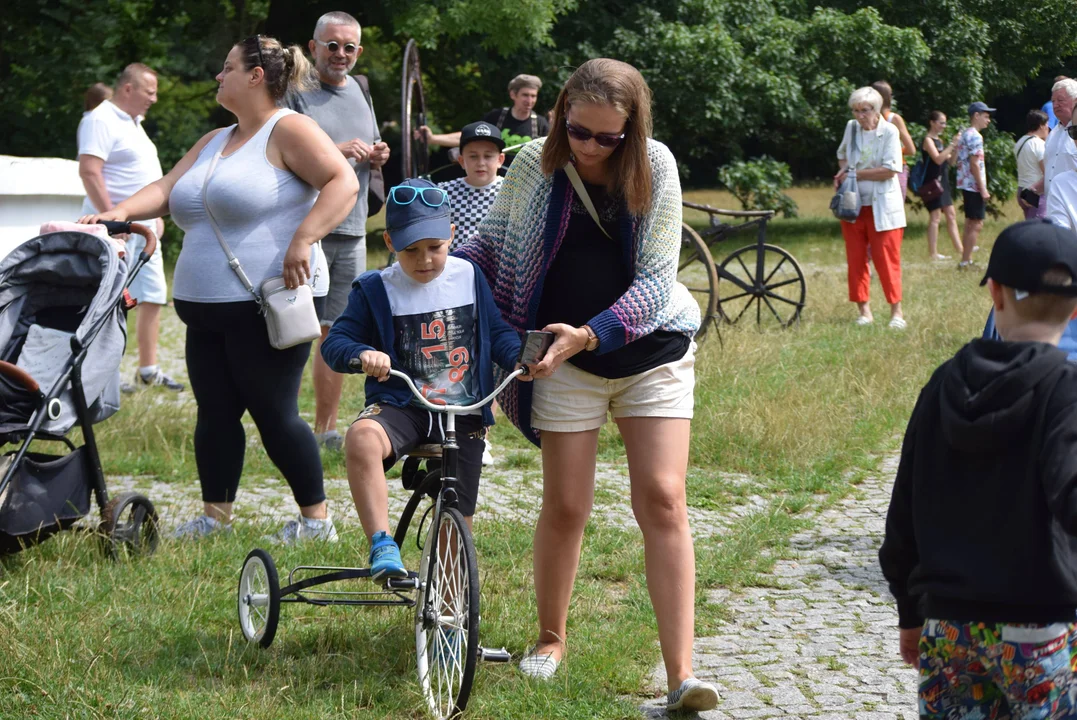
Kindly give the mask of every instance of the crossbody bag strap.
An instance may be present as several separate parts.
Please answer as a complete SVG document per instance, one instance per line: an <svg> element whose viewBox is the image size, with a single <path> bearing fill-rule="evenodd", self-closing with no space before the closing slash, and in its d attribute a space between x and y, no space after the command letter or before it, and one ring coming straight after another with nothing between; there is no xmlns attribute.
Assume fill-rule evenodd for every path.
<svg viewBox="0 0 1077 720"><path fill-rule="evenodd" d="M509 110L509 108L505 108L503 107L500 112L499 116L495 124L499 130L503 129L503 125Z"/></svg>
<svg viewBox="0 0 1077 720"><path fill-rule="evenodd" d="M207 169L202 188L202 200L208 220L215 233L221 247L228 259L228 264L247 291L251 293L260 306L262 306L262 298L258 295L249 279L242 268L240 263L225 240L210 210L207 197L207 193L209 181L232 131L229 132L214 154Z"/></svg>
<svg viewBox="0 0 1077 720"><path fill-rule="evenodd" d="M593 203L578 173L570 161L563 167L566 173L577 194L592 218L604 235L608 238L613 239L603 226Z"/></svg>
<svg viewBox="0 0 1077 720"><path fill-rule="evenodd" d="M1026 135L1024 139L1019 146L1016 151L1015 156L1015 161L1019 159L1021 151L1023 150L1032 136Z"/></svg>
<svg viewBox="0 0 1077 720"><path fill-rule="evenodd" d="M531 135L532 140L539 137L538 132L537 116L535 113L531 113L530 117Z"/></svg>

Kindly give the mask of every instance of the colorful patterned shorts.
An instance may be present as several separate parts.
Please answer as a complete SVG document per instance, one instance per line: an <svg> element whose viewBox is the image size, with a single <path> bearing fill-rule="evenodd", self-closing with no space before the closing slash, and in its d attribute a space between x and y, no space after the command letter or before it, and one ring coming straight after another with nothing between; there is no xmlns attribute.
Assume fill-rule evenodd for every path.
<svg viewBox="0 0 1077 720"><path fill-rule="evenodd" d="M919 705L921 718L945 720L1053 720L1077 717L1077 624L1017 625L973 623L962 624L929 619L925 624L919 645L920 655Z"/></svg>

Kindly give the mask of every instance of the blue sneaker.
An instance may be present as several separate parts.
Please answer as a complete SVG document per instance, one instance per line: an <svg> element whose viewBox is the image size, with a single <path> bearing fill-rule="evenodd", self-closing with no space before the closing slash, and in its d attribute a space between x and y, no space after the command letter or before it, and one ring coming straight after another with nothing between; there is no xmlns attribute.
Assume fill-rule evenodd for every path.
<svg viewBox="0 0 1077 720"><path fill-rule="evenodd" d="M370 566L371 578L375 580L385 577L394 577L403 578L408 576L402 561L399 549L392 537L385 530L375 534L372 538L372 545L370 553Z"/></svg>

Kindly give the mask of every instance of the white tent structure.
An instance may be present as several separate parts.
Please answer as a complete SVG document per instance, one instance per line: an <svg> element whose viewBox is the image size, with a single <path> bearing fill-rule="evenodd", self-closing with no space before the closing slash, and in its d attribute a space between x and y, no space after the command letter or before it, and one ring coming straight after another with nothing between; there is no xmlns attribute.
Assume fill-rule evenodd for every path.
<svg viewBox="0 0 1077 720"><path fill-rule="evenodd" d="M77 161L55 158L35 158L0 155L0 257L4 257L19 244L37 236L40 225L45 222L57 220L75 221L81 214L81 207L86 193L78 173Z"/></svg>

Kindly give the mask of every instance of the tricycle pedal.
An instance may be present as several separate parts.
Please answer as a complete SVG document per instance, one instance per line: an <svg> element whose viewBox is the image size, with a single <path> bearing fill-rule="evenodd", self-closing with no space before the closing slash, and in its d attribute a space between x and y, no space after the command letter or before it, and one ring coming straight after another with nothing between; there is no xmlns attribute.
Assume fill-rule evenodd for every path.
<svg viewBox="0 0 1077 720"><path fill-rule="evenodd" d="M482 647L480 647L478 653L479 658L485 662L502 663L507 663L511 661L512 657L510 652L504 647L496 650Z"/></svg>

